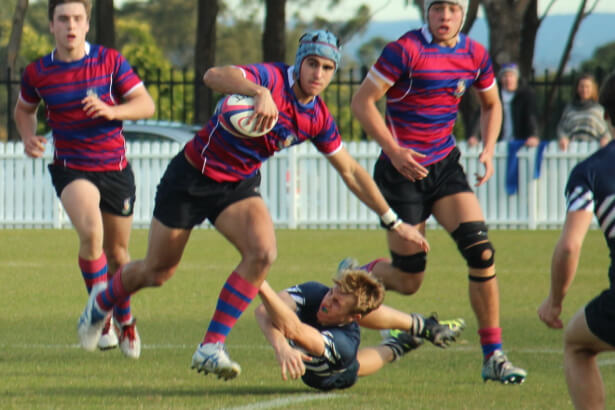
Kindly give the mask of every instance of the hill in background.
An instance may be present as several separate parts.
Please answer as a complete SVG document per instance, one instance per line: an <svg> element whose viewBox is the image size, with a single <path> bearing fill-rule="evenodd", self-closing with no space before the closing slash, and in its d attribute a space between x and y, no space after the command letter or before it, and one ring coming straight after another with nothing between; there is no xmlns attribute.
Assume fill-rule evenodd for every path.
<svg viewBox="0 0 615 410"><path fill-rule="evenodd" d="M534 70L541 71L547 69L552 70L557 68L575 16L571 15L553 15L546 18L543 22L538 33L534 61ZM591 58L596 47L615 41L615 30L606 30L615 20L615 14L592 14L583 21L575 39L575 43L567 67L568 69L577 68L581 62ZM370 39L377 36L390 40L395 40L408 30L419 27L422 23L417 20L401 20L397 21L376 21L371 23L366 32L344 45L344 53L354 57L358 48ZM488 31L485 19L477 19L470 33L471 37L488 47Z"/></svg>

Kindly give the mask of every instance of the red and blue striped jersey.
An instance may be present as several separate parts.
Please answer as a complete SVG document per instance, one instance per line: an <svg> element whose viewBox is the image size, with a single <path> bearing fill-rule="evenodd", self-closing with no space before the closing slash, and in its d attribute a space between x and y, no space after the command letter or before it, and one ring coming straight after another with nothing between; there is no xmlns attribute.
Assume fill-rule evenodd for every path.
<svg viewBox="0 0 615 410"><path fill-rule="evenodd" d="M422 29L409 31L397 40L388 44L367 75L391 85L386 94L386 123L394 137L402 147L410 148L427 156L418 160L423 166L437 162L448 155L455 145L455 140L452 133L458 110L458 106L462 96L471 85L483 91L496 85L491 60L485 48L481 44L460 33L458 43L453 47L443 47L431 42L432 37L426 26Z"/></svg>
<svg viewBox="0 0 615 410"><path fill-rule="evenodd" d="M310 140L323 155L331 155L337 152L342 146L341 136L335 122L323 100L318 95L307 106L299 103L292 89L294 82L292 68L283 63L264 63L239 66L247 79L269 89L279 112L279 118L273 129L263 136L254 138L240 138L227 131L220 125L217 110L207 123L186 146L185 151L191 162L200 169L203 174L216 181L223 182L239 181L255 175L264 161L282 149Z"/></svg>
<svg viewBox="0 0 615 410"><path fill-rule="evenodd" d="M20 99L27 104L36 105L43 99L45 105L48 124L52 130L54 145L54 161L67 167L87 171L106 171L123 169L127 163L124 140L121 121L109 121L103 118L89 118L83 110L82 99L94 92L103 101L110 105L116 105L120 99L143 84L124 57L115 50L86 43L86 55L78 61L68 62L59 61L54 58L55 51L33 62L27 66L22 78Z"/></svg>

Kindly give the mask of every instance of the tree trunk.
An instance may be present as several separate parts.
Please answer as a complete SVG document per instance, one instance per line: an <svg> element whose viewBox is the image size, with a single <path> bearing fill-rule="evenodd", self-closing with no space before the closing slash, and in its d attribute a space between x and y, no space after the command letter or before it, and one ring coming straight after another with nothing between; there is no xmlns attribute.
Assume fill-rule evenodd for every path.
<svg viewBox="0 0 615 410"><path fill-rule="evenodd" d="M480 4L480 0L470 0L468 7L468 10L466 16L466 20L462 28L462 32L466 34L470 31L476 19L478 11Z"/></svg>
<svg viewBox="0 0 615 410"><path fill-rule="evenodd" d="M111 48L115 48L115 32L114 9L114 0L96 0L94 8L94 15L96 34L95 39L96 43Z"/></svg>
<svg viewBox="0 0 615 410"><path fill-rule="evenodd" d="M5 72L8 67L13 72L15 71L15 67L20 48L25 18L29 2L28 0L18 0L15 9L9 41L7 47L7 55L6 66L1 67Z"/></svg>
<svg viewBox="0 0 615 410"><path fill-rule="evenodd" d="M262 39L263 59L266 62L286 62L286 43L285 10L286 0L265 0L266 8L266 12L263 37Z"/></svg>
<svg viewBox="0 0 615 410"><path fill-rule="evenodd" d="M489 28L489 50L497 72L500 66L505 63L512 62L520 63L521 59L521 33L524 21L523 18L531 2L536 0L482 0Z"/></svg>
<svg viewBox="0 0 615 410"><path fill-rule="evenodd" d="M194 106L194 122L198 124L203 124L208 120L214 109L213 92L203 84L202 79L204 72L215 64L216 32L216 21L219 10L218 0L198 0L197 25L194 64L195 69Z"/></svg>
<svg viewBox="0 0 615 410"><path fill-rule="evenodd" d="M17 68L16 66L20 48L26 12L29 4L29 0L18 0L16 4L15 11L13 16L10 36L6 51L7 55L6 62L0 63L1 70L0 77L3 77L6 72L7 77L7 88L9 99L7 102L7 134L0 130L0 140L6 139L9 140L19 140L20 138L12 118L13 107L19 93L19 87L10 83L11 79L17 75Z"/></svg>
<svg viewBox="0 0 615 410"><path fill-rule="evenodd" d="M542 21L538 17L537 0L531 0L525 12L521 29L520 55L519 64L521 73L524 78L530 78L533 68L533 60L534 56L536 39L539 27Z"/></svg>

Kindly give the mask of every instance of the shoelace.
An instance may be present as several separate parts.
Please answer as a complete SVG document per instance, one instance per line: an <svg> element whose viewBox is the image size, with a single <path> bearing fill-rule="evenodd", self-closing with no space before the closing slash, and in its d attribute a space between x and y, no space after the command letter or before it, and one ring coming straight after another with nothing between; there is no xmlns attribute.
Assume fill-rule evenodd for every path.
<svg viewBox="0 0 615 410"><path fill-rule="evenodd" d="M135 332L135 327L134 323L132 324L123 326L122 329L122 333L121 337L123 341L126 337L130 342L132 342L136 339Z"/></svg>
<svg viewBox="0 0 615 410"><path fill-rule="evenodd" d="M111 325L111 318L109 317L106 321L102 331L102 334L106 334L109 333Z"/></svg>

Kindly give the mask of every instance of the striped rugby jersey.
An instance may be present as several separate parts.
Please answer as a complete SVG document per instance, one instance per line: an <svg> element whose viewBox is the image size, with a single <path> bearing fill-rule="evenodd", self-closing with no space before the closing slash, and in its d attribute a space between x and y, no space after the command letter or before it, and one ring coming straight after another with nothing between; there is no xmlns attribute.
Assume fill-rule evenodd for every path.
<svg viewBox="0 0 615 410"><path fill-rule="evenodd" d="M601 229L605 237L610 251L611 261L609 276L612 287L615 282L615 267L612 262L615 255L615 140L611 142L574 167L569 177L566 187L566 196L567 212L580 211L593 212L596 216Z"/></svg>
<svg viewBox="0 0 615 410"><path fill-rule="evenodd" d="M282 149L310 140L323 155L334 155L343 146L337 126L326 105L320 96L315 97L309 104L303 105L298 102L292 89L294 83L293 68L281 63L264 63L239 66L247 79L269 89L279 112L278 122L271 131L262 137L252 138L244 138L236 137L221 126L218 120L217 110L207 123L186 146L185 152L191 162L197 166L205 176L219 182L236 182L255 175L264 161Z"/></svg>
<svg viewBox="0 0 615 410"><path fill-rule="evenodd" d="M20 98L24 103L37 106L42 99L46 106L46 115L48 124L52 130L55 151L54 156L55 162L70 168L88 171L103 171L120 170L126 167L125 141L122 132L122 122L88 117L83 110L81 100L93 92L108 105L117 105L119 100L143 84L122 55L115 50L96 45L91 45L86 42L86 54L82 59L72 62L57 61L54 57L55 51L31 63L26 67L22 79Z"/></svg>
<svg viewBox="0 0 615 410"><path fill-rule="evenodd" d="M303 380L313 387L320 388L327 386L327 378L343 372L352 366L356 360L360 339L360 332L358 324L354 322L345 325L335 326L324 326L318 323L317 313L321 303L330 288L318 282L308 282L286 289L297 305L296 313L301 321L317 329L321 334L325 343L325 354L320 357L311 356L313 360L304 363L306 370Z"/></svg>
<svg viewBox="0 0 615 410"><path fill-rule="evenodd" d="M426 25L421 29L409 31L397 40L388 44L367 75L377 81L383 81L390 86L386 94L386 124L400 146L410 148L427 156L416 159L423 165L428 165L443 159L455 147L455 140L452 133L461 98L471 85L482 91L486 91L496 84L491 60L485 48L477 42L460 33L458 43L450 48L432 44L432 37Z"/></svg>

